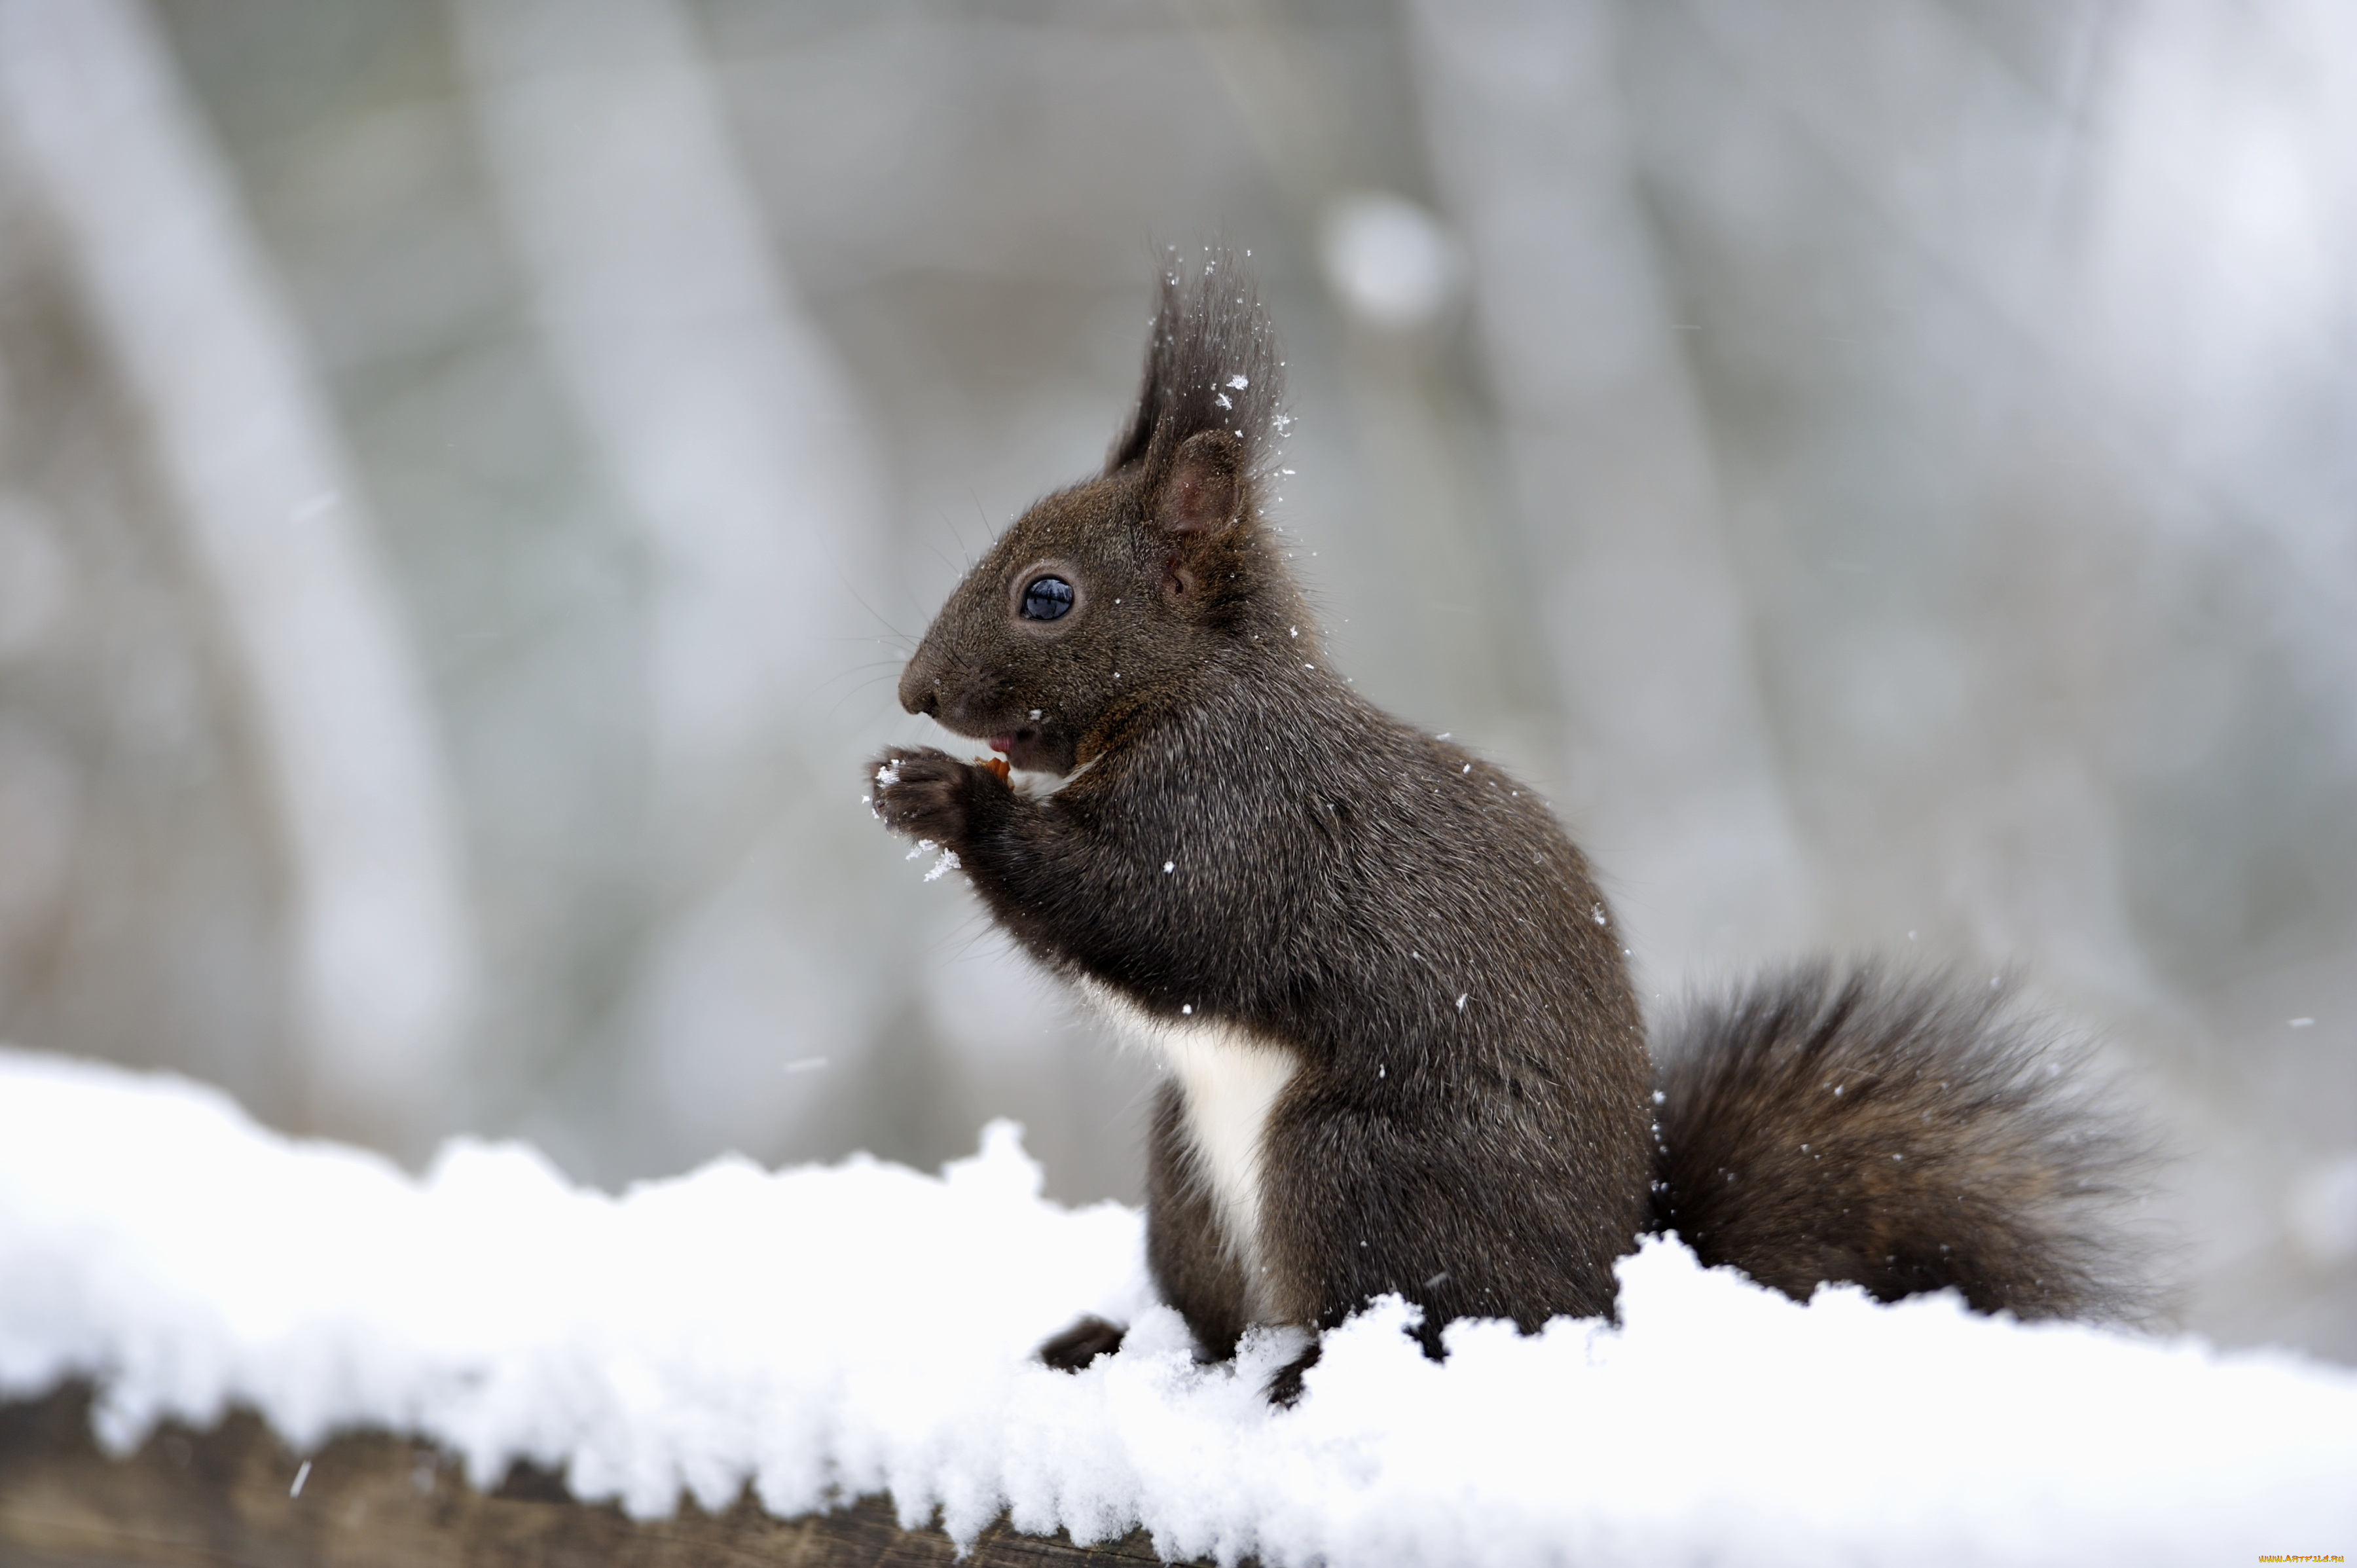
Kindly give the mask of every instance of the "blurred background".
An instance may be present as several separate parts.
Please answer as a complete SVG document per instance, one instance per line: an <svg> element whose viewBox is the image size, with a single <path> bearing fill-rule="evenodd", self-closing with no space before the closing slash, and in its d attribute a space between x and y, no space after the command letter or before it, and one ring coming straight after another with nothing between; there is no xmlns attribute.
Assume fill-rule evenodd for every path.
<svg viewBox="0 0 2357 1568"><path fill-rule="evenodd" d="M453 1130L531 1138L579 1179L613 1186L736 1149L773 1164L872 1151L926 1166L968 1151L985 1116L1019 1117L1059 1197L1136 1197L1146 1063L1123 1054L994 935L958 877L929 885L861 808L861 762L885 742L939 739L892 701L898 664L967 561L1032 499L1094 469L1135 390L1158 243L1247 247L1289 351L1294 424L1277 521L1298 536L1339 660L1372 697L1538 781L1603 870L1660 1006L1780 955L1825 949L2025 972L2037 996L2088 1028L2181 1155L2158 1197L2186 1326L2357 1360L2357 14L2344 5L2009 0L1033 0L998 4L587 0L0 0L0 1038L203 1078L284 1129L367 1140L414 1163Z"/></svg>

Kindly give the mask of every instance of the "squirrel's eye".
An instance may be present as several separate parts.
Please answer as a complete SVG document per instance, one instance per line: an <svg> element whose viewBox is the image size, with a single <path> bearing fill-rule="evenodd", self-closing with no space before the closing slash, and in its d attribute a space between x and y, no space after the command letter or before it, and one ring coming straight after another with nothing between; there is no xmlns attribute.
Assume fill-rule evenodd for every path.
<svg viewBox="0 0 2357 1568"><path fill-rule="evenodd" d="M1074 590L1068 582L1054 576L1042 576L1031 582L1025 590L1020 613L1025 619L1051 620L1060 618L1070 611L1074 602Z"/></svg>

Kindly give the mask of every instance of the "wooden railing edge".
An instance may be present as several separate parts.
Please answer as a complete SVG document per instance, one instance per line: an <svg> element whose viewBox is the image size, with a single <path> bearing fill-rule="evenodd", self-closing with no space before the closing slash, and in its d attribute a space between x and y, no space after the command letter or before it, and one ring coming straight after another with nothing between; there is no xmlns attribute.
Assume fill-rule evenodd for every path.
<svg viewBox="0 0 2357 1568"><path fill-rule="evenodd" d="M1004 1520L986 1529L963 1559L941 1530L902 1530L881 1497L789 1520L770 1515L748 1494L724 1513L706 1513L687 1498L671 1519L635 1522L615 1506L583 1503L568 1495L558 1477L519 1465L493 1492L475 1489L451 1457L418 1439L376 1431L342 1434L308 1456L296 1455L252 1412L238 1411L208 1432L166 1423L129 1459L109 1459L91 1437L89 1386L74 1383L38 1399L0 1405L0 1560L21 1568L91 1568L130 1563L150 1568L408 1568L445 1564L468 1568L702 1568L710 1564L916 1568L963 1562L979 1568L1159 1562L1144 1531L1091 1547L1014 1531Z"/></svg>

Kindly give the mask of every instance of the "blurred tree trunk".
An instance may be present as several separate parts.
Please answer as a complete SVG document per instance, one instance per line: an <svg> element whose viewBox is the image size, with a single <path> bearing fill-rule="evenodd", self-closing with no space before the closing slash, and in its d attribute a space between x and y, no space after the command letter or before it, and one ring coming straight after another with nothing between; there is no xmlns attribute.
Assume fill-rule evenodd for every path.
<svg viewBox="0 0 2357 1568"><path fill-rule="evenodd" d="M277 829L288 913L292 1009L316 1124L418 1152L443 1123L474 993L472 927L436 724L339 429L227 167L139 0L0 0L0 130L62 237L86 310L139 404L238 688Z"/></svg>
<svg viewBox="0 0 2357 1568"><path fill-rule="evenodd" d="M1808 870L1791 824L1753 676L1747 609L1723 535L1713 462L1632 172L1620 109L1615 9L1602 0L1486 0L1473 6L1425 3L1410 6L1424 112L1441 191L1472 252L1476 317L1501 414L1528 553L1542 578L1534 594L1574 727L1570 820L1615 888L1643 973L1671 977L1790 945L1809 931L1813 903Z"/></svg>

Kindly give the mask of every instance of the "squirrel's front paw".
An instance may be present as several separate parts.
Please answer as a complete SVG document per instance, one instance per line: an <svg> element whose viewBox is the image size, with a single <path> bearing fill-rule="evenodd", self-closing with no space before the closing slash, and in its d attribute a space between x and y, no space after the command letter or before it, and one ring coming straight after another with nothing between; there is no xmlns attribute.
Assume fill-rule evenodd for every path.
<svg viewBox="0 0 2357 1568"><path fill-rule="evenodd" d="M971 823L973 800L981 770L934 748L909 749L893 747L877 759L871 769L870 807L889 830L954 850L964 842Z"/></svg>

